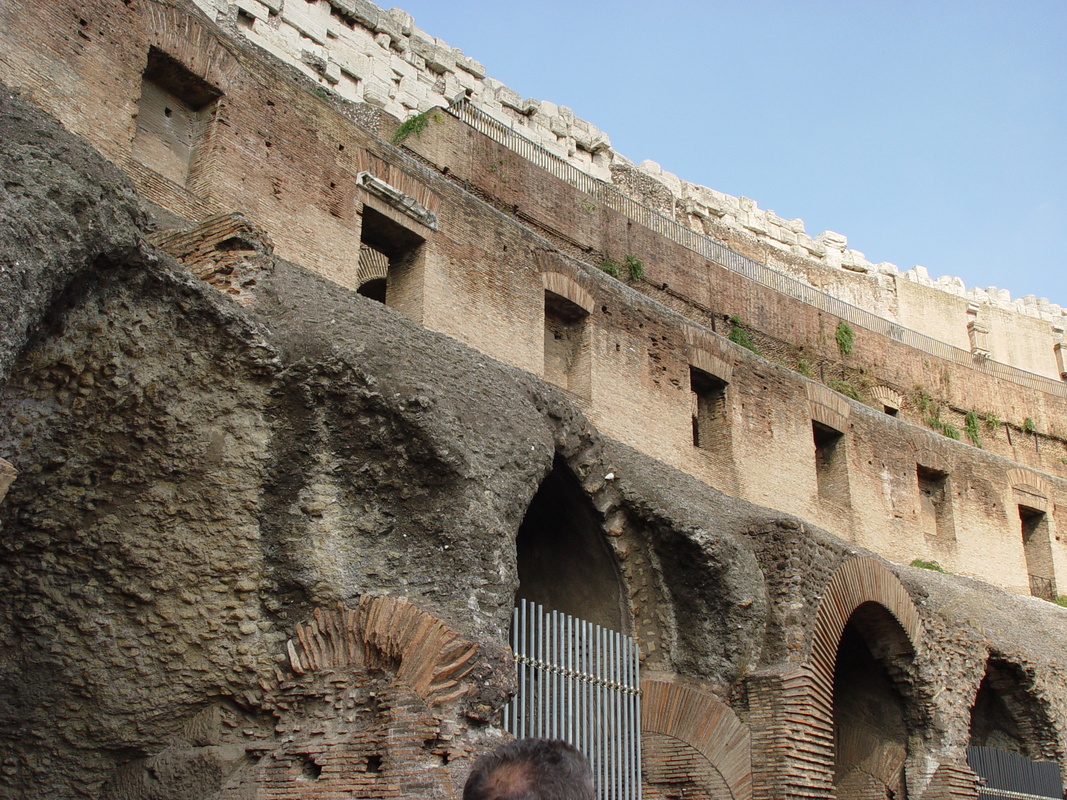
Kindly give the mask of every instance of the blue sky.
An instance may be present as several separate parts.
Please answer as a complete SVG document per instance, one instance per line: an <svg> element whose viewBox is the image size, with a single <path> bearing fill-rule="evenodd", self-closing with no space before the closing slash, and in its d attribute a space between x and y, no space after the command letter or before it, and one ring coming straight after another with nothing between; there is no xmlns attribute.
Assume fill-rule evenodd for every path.
<svg viewBox="0 0 1067 800"><path fill-rule="evenodd" d="M736 0L595 3L580 0L509 4L496 0L406 0L401 4L418 26L483 63L489 74L524 95L565 105L609 134L615 150L637 162L649 157L686 180L754 200L786 218L802 217L811 236L827 229L841 233L871 261L891 261L902 269L924 264L934 277L953 274L971 286L1008 288L1014 298L1033 293L1067 307L1067 1L1000 2Z"/></svg>

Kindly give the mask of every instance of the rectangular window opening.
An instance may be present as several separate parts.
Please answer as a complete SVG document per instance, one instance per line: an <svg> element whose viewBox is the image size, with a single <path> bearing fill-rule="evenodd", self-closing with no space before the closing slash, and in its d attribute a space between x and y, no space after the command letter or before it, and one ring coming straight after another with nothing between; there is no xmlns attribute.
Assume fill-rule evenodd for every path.
<svg viewBox="0 0 1067 800"><path fill-rule="evenodd" d="M813 420L812 427L815 450L815 463L819 497L839 505L847 506L849 502L849 492L845 441L842 432Z"/></svg>
<svg viewBox="0 0 1067 800"><path fill-rule="evenodd" d="M1019 505L1018 510L1031 595L1054 602L1057 595L1048 520L1047 514L1043 511L1025 506Z"/></svg>
<svg viewBox="0 0 1067 800"><path fill-rule="evenodd" d="M954 529L949 487L949 477L947 473L920 465L916 467L920 506L920 524L926 536L944 542L954 540Z"/></svg>
<svg viewBox="0 0 1067 800"><path fill-rule="evenodd" d="M690 388L693 400L692 419L692 440L694 447L717 452L727 445L728 426L726 411L726 382L696 367L690 366Z"/></svg>
<svg viewBox="0 0 1067 800"><path fill-rule="evenodd" d="M356 283L358 293L394 308L417 321L421 321L421 287L423 238L414 232L375 209L365 205L362 214L361 243Z"/></svg>

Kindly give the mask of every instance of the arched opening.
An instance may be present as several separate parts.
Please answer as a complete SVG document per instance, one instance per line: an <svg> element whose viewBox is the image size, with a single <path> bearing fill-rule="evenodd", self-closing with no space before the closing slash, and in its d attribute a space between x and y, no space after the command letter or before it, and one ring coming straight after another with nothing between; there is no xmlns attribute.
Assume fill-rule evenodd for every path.
<svg viewBox="0 0 1067 800"><path fill-rule="evenodd" d="M386 278L371 278L358 286L357 293L383 304L386 304L386 296L387 282Z"/></svg>
<svg viewBox="0 0 1067 800"><path fill-rule="evenodd" d="M638 653L635 641L625 633L632 628L618 564L600 524L599 514L563 460L557 456L552 470L535 493L516 537L518 583L511 638L516 664L517 691L504 714L504 728L518 738L537 737L564 739L579 748L589 759L601 799L633 796L641 784Z"/></svg>
<svg viewBox="0 0 1067 800"><path fill-rule="evenodd" d="M557 457L553 469L542 483L530 504L517 536L517 556L519 579L517 597L537 603L548 609L574 616L611 630L625 633L630 629L629 616L625 611L620 571L597 518L596 510L566 465Z"/></svg>
<svg viewBox="0 0 1067 800"><path fill-rule="evenodd" d="M880 604L868 602L858 606L846 623L838 645L833 680L833 714L835 757L834 783L838 800L906 800L906 767L908 735L907 704L900 690L901 680L913 654L911 643L897 620Z"/></svg>
<svg viewBox="0 0 1067 800"><path fill-rule="evenodd" d="M978 777L981 785L979 796L988 800L998 800L1016 793L1042 797L1062 798L1063 786L1056 758L1056 734L1045 711L1032 692L1032 683L1020 667L1003 659L990 657L971 710L970 739L967 755L968 764Z"/></svg>
<svg viewBox="0 0 1067 800"><path fill-rule="evenodd" d="M986 672L979 686L971 712L970 733L970 745L995 748L1025 756L1029 755L1029 749L1015 712L1009 707L1009 703L1017 706L1021 687L1012 667L1004 662L990 660Z"/></svg>
<svg viewBox="0 0 1067 800"><path fill-rule="evenodd" d="M357 276L357 292L400 311L415 321L422 321L422 305L423 237L368 205L363 205L361 221L361 243Z"/></svg>

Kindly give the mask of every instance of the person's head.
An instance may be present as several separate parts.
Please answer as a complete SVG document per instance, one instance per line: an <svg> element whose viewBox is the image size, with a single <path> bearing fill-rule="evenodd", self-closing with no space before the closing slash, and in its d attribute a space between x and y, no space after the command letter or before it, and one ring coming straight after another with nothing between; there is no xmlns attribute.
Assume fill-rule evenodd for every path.
<svg viewBox="0 0 1067 800"><path fill-rule="evenodd" d="M571 745L559 740L537 739L523 739L512 741L481 757L474 764L463 791L463 800L594 800L595 796L590 767L584 756Z"/></svg>

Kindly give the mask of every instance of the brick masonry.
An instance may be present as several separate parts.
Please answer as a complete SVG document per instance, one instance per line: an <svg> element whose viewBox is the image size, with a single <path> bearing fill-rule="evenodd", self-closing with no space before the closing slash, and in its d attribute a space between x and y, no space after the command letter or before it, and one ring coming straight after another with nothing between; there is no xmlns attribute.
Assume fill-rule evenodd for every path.
<svg viewBox="0 0 1067 800"><path fill-rule="evenodd" d="M1061 538L1067 495L1064 401L858 331L852 355L836 352L836 319L709 263L585 196L441 111L401 149L382 141L358 109L325 99L182 3L87 1L0 11L0 75L121 167L156 215L155 244L244 312L268 315L284 301L260 293L282 261L294 261L345 290L384 269L363 256L369 246L386 257L386 312L346 294L357 314L404 316L510 366L513 384L546 377L563 391L537 408L558 427L513 457L516 464L539 447L564 454L610 543L633 630L643 649L648 796L672 797L693 789L747 798L868 798L886 788L888 775L836 777L833 691L840 642L849 623L869 635L902 700L914 737L902 769L910 796L974 797L963 757L975 695L988 672L1035 755L1064 760L1067 709L1058 608L901 566L919 558L1028 596L1033 569L1018 508L1044 513L1050 576L1067 582L1067 546ZM416 603L400 581L389 595L362 594L335 576L378 553L335 559L340 518L330 504L348 490L324 455L301 506L323 576L294 620L261 621L248 596L256 583L235 577L230 621L243 643L213 643L209 661L252 674L246 694L200 686L200 709L170 743L155 739L107 779L113 797L149 796L149 775L197 775L221 797L341 797L452 797L477 751L500 739L492 728L513 680L500 635L460 636L456 599ZM139 115L167 108L144 82L157 50L218 93L184 177L160 174L163 162L135 153ZM46 349L27 355L5 400L20 454L32 436L39 409L67 397L73 414L86 407L98 377ZM259 418L283 393L256 385L235 428L245 430L241 513L257 507L251 482L267 436ZM694 368L722 383L721 426L713 448L693 444ZM1009 424L982 423L982 450L921 426L929 417L960 423L974 408ZM828 492L820 478L813 423L841 434L836 455L847 481ZM952 529L930 526L925 518L919 468L942 473ZM493 554L489 592L510 592L514 553L506 542ZM644 278L617 281L594 265L633 253L644 261ZM331 579L349 593L339 606L317 603ZM748 331L770 359L731 341L734 328ZM102 299L98 325L123 327ZM822 370L824 384L801 375L800 359ZM48 470L25 470L28 481L47 488ZM744 649L726 644L726 630L744 631ZM412 414L430 416L431 401L414 397ZM756 588L729 586L746 569ZM858 401L832 388L855 382ZM249 533L241 563L256 561ZM390 188L372 193L364 172ZM683 488L699 501L672 500ZM482 614L473 593L465 611ZM485 419L453 426L477 431ZM336 372L327 391L342 393ZM716 538L721 523L735 539ZM141 587L138 602L157 602Z"/></svg>

